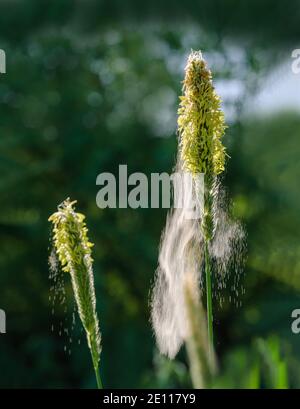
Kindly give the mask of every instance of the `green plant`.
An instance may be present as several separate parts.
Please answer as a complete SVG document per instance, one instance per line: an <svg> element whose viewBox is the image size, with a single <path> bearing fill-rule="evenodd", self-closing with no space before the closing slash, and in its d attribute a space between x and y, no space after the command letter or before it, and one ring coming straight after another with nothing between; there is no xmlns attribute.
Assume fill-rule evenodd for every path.
<svg viewBox="0 0 300 409"><path fill-rule="evenodd" d="M288 389L288 380L287 365L283 358L282 359L281 346L278 337L274 336L270 336L265 340L260 338L255 340L255 346L257 350L261 364L261 371L264 375L263 379L267 388L278 389Z"/></svg>
<svg viewBox="0 0 300 409"><path fill-rule="evenodd" d="M209 246L214 236L214 231L215 227L213 207L216 181L215 177L224 170L225 162L225 149L221 141L225 128L224 116L220 105L221 101L214 89L212 82L212 76L200 51L190 53L185 71L185 76L183 84L184 95L182 96L179 110L178 123L180 138L180 156L183 164L183 168L195 176L200 173L204 173L204 205L201 216L201 226L204 242L204 255L206 282L207 314L209 345L212 355L213 347L213 320L212 297L212 265L209 252Z"/></svg>
<svg viewBox="0 0 300 409"><path fill-rule="evenodd" d="M212 292L212 260L221 269L226 270L227 264L232 254L232 239L241 234L239 228L230 222L228 216L219 204L219 183L216 177L224 170L226 153L221 141L225 128L224 118L220 105L220 99L214 91L211 74L200 52L192 52L189 57L185 71L185 78L183 84L183 94L178 113L179 145L176 169L182 177L181 193L184 206L175 207L169 212L161 240L158 264L152 298L152 322L160 352L173 359L185 342L189 358L192 382L196 388L201 388L212 371L214 359ZM205 270L207 317L207 331L203 329L205 320L200 299L199 283L202 265ZM199 213L192 217L189 209L195 208Z"/></svg>
<svg viewBox="0 0 300 409"><path fill-rule="evenodd" d="M88 345L91 353L93 365L95 372L98 388L102 388L102 384L99 372L99 365L101 349L100 342L101 338L98 319L96 311L96 298L95 293L91 249L93 245L89 240L87 234L88 230L84 221L85 215L75 212L73 205L77 202L66 199L63 203L58 206L58 211L53 214L49 217L49 221L53 223L53 240L54 246L63 270L70 274L72 286L79 316L86 333Z"/></svg>

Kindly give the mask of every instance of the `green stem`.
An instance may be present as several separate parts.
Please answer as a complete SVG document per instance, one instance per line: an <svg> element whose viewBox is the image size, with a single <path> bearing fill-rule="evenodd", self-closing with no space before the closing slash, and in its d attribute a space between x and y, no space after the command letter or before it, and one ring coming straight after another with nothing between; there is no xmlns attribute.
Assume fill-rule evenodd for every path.
<svg viewBox="0 0 300 409"><path fill-rule="evenodd" d="M103 387L99 371L99 365L97 361L96 363L93 357L93 353L92 355L93 365L95 373L97 384L98 389L103 389Z"/></svg>
<svg viewBox="0 0 300 409"><path fill-rule="evenodd" d="M212 358L213 350L213 322L212 301L212 294L211 273L211 269L210 258L208 248L208 243L209 242L205 241L205 266L206 282L206 286L207 308L207 320L208 330L209 350L210 358Z"/></svg>
<svg viewBox="0 0 300 409"><path fill-rule="evenodd" d="M87 332L88 344L89 346L93 364L94 369L96 378L97 384L98 389L103 389L103 387L99 371L99 352L97 349L97 344L95 340L95 337L90 335L88 331Z"/></svg>
<svg viewBox="0 0 300 409"><path fill-rule="evenodd" d="M98 367L94 367L96 377L97 385L98 389L103 389L103 387L101 379L99 372L99 368Z"/></svg>

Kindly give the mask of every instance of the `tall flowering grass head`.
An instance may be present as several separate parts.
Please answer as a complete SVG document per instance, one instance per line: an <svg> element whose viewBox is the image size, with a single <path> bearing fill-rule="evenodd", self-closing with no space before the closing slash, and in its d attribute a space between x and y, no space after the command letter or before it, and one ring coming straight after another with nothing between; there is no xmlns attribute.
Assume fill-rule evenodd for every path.
<svg viewBox="0 0 300 409"><path fill-rule="evenodd" d="M66 199L63 203L58 206L58 211L50 216L49 221L53 223L53 243L63 271L70 274L73 291L80 319L86 332L88 344L91 351L94 367L98 368L100 357L101 348L100 343L100 335L99 324L96 312L96 300L94 284L93 269L92 248L93 244L88 239L88 230L86 226L84 215L76 212L74 206L76 202Z"/></svg>
<svg viewBox="0 0 300 409"><path fill-rule="evenodd" d="M195 52L193 50L189 56L185 70L185 77L183 83L183 96L180 97L181 102L178 112L178 127L180 138L180 151L182 163L185 170L193 174L202 173L210 175L217 175L224 171L226 152L221 140L226 127L223 113L221 109L221 102L220 98L215 91L212 81L212 75L200 51Z"/></svg>

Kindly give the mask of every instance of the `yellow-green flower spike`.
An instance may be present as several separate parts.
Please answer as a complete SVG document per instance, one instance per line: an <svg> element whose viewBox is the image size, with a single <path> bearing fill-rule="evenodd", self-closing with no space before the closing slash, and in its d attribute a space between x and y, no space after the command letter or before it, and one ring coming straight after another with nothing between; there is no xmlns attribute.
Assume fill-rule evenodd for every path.
<svg viewBox="0 0 300 409"><path fill-rule="evenodd" d="M225 148L222 144L221 139L224 133L226 127L223 113L221 109L221 101L219 97L216 93L212 81L212 76L200 51L196 52L192 51L189 57L185 70L185 78L183 82L183 89L184 95L180 97L180 106L178 112L178 125L180 137L180 150L182 163L185 170L191 172L192 174L201 173L212 175L217 175L224 171L225 159Z"/></svg>
<svg viewBox="0 0 300 409"><path fill-rule="evenodd" d="M97 378L98 386L101 387L101 382L99 376L98 369L101 349L100 342L101 338L96 310L96 301L92 263L91 250L93 245L89 240L87 235L88 230L84 221L85 217L83 214L76 213L73 206L77 202L68 199L58 206L58 211L50 216L49 221L53 223L53 240L54 246L63 270L70 274L75 299L80 319L86 332L88 344L91 352L93 363Z"/></svg>

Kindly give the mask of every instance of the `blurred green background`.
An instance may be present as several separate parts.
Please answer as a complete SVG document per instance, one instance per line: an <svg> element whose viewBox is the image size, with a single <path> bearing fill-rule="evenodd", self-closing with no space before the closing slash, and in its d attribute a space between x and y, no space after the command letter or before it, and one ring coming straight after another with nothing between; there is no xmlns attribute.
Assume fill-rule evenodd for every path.
<svg viewBox="0 0 300 409"><path fill-rule="evenodd" d="M291 332L291 311L300 307L299 181L300 169L300 76L291 72L291 50L300 47L300 1L187 0L144 1L0 0L0 48L7 52L7 73L0 76L0 306L7 313L7 334L0 336L0 387L42 387L94 387L95 383L88 350L78 321L72 332L72 344L63 329L71 327L73 305L70 283L66 279L66 304L56 305L54 315L48 293L50 286L48 260L50 249L48 217L67 196L78 200L78 210L86 214L90 237L95 244L94 250L97 305L103 339L102 376L105 387L188 387L190 383L184 349L173 362L158 355L149 320L149 293L157 264L158 246L166 215L165 209L98 209L95 200L98 189L95 182L98 174L104 172L118 173L118 164L128 164L128 173L172 172L176 154L176 115L185 61L190 49L202 50L214 75L216 88L222 98L229 127L224 140L230 157L224 179L233 212L244 224L247 232L248 256L242 281L246 291L239 297L241 307L229 303L230 287L224 292L225 304L216 310L215 327L219 373L212 386L239 388L300 387L300 336Z"/></svg>

